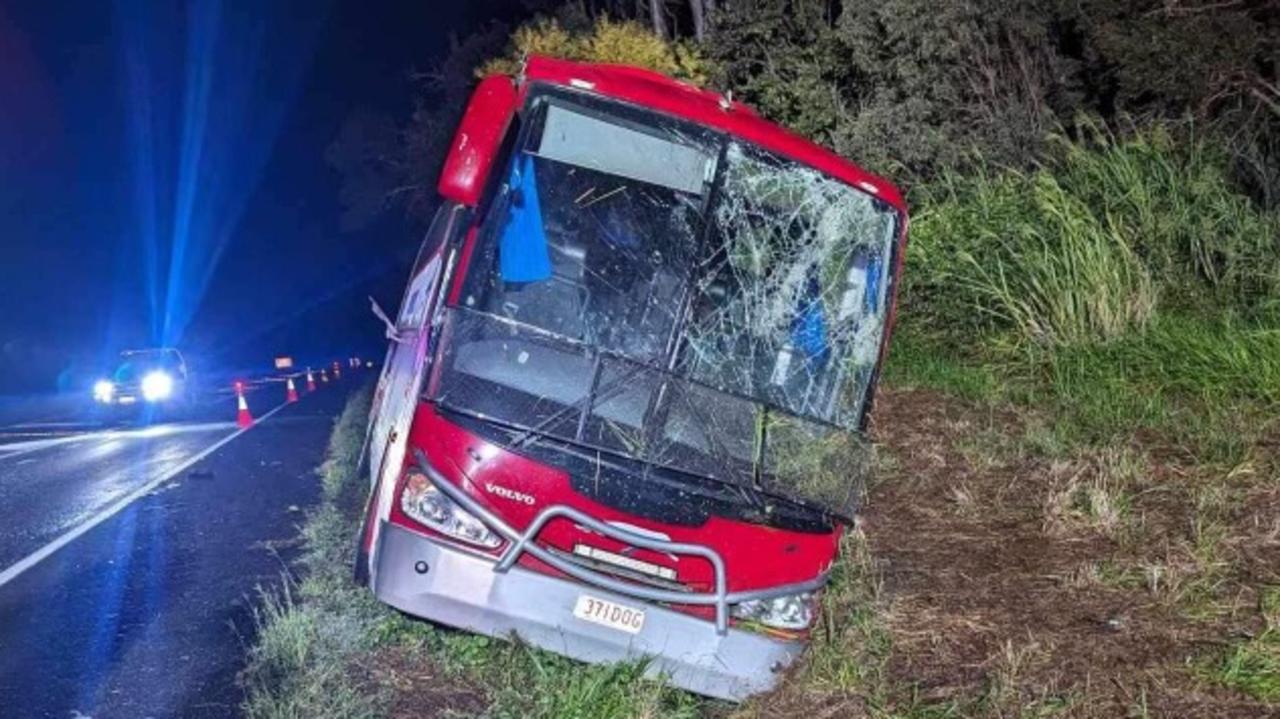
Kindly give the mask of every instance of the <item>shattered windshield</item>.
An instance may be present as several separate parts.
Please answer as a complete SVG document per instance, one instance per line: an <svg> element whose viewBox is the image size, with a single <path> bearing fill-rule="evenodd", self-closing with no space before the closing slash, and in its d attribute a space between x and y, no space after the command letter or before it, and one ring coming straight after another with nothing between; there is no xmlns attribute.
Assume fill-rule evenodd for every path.
<svg viewBox="0 0 1280 719"><path fill-rule="evenodd" d="M759 400L794 414L852 428L857 422L870 373L878 357L883 333L886 267L896 230L896 214L871 196L811 169L731 140L727 147L723 183L711 216L713 255L697 278L680 354L680 374L710 385Z"/></svg>
<svg viewBox="0 0 1280 719"><path fill-rule="evenodd" d="M725 136L631 108L557 97L536 103L470 261L460 303L447 312L442 338L443 370L435 398L443 405L518 429L513 444L549 436L740 486L819 503L838 512L849 505L855 476L866 469L867 450L857 428L883 334L886 274L897 221L896 212L872 196L814 170Z"/></svg>

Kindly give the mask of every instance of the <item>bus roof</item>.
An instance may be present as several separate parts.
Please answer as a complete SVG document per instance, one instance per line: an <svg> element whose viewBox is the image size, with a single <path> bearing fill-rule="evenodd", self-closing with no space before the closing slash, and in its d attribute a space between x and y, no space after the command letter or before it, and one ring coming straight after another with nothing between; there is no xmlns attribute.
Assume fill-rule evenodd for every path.
<svg viewBox="0 0 1280 719"><path fill-rule="evenodd" d="M525 80L574 88L657 110L723 131L795 160L879 197L905 213L907 208L900 191L890 182L863 169L854 163L804 138L760 117L752 108L716 93L648 70L622 65L582 63L533 55L527 61L523 76Z"/></svg>

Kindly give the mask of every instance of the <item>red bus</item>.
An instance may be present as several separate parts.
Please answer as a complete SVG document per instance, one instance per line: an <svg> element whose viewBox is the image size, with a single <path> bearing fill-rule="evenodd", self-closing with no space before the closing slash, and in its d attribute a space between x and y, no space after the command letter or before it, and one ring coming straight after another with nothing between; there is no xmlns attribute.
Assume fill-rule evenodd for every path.
<svg viewBox="0 0 1280 719"><path fill-rule="evenodd" d="M645 70L534 57L518 77L493 76L481 81L466 109L437 184L442 203L423 243L397 317L371 420L369 455L372 487L355 573L379 599L407 613L465 630L522 641L589 662L647 658L650 672L690 691L735 700L766 690L804 648L844 530L854 519L871 456L864 430L892 322L906 235L906 205L894 185L765 120L741 103Z"/></svg>

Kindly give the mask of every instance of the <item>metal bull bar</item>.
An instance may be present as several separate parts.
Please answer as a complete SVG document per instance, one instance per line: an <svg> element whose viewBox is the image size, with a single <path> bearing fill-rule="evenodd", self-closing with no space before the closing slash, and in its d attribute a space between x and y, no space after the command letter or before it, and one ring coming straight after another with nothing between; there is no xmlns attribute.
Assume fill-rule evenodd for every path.
<svg viewBox="0 0 1280 719"><path fill-rule="evenodd" d="M528 552L543 562L580 581L598 586L610 591L648 601L715 607L715 625L718 635L727 634L729 606L744 602L815 591L824 587L830 574L826 572L809 581L755 590L728 593L724 561L715 550L701 545L673 542L639 534L608 524L569 506L553 505L542 510L521 534L467 493L449 481L435 469L420 449L413 447L413 454L419 467L439 490L504 538L510 543L493 568L495 572L507 572L524 552ZM711 563L714 571L715 589L711 593L684 592L637 585L585 568L539 546L534 540L550 520L562 517L629 545L671 554L702 557Z"/></svg>

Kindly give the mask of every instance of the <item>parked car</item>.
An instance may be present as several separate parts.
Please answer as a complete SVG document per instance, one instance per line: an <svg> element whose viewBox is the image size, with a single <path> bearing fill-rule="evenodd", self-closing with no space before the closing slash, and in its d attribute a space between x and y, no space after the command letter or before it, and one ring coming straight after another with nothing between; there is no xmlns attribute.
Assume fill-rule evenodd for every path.
<svg viewBox="0 0 1280 719"><path fill-rule="evenodd" d="M740 103L648 71L534 57L519 76L483 79L467 107L438 184L442 204L423 242L397 318L387 318L391 345L376 392L369 453L372 486L355 573L381 600L408 613L469 631L507 636L593 663L648 656L650 671L694 692L735 700L766 690L804 648L843 533L854 520L871 455L863 433L891 326L906 229L906 206L897 188L840 157L770 123Z"/></svg>

